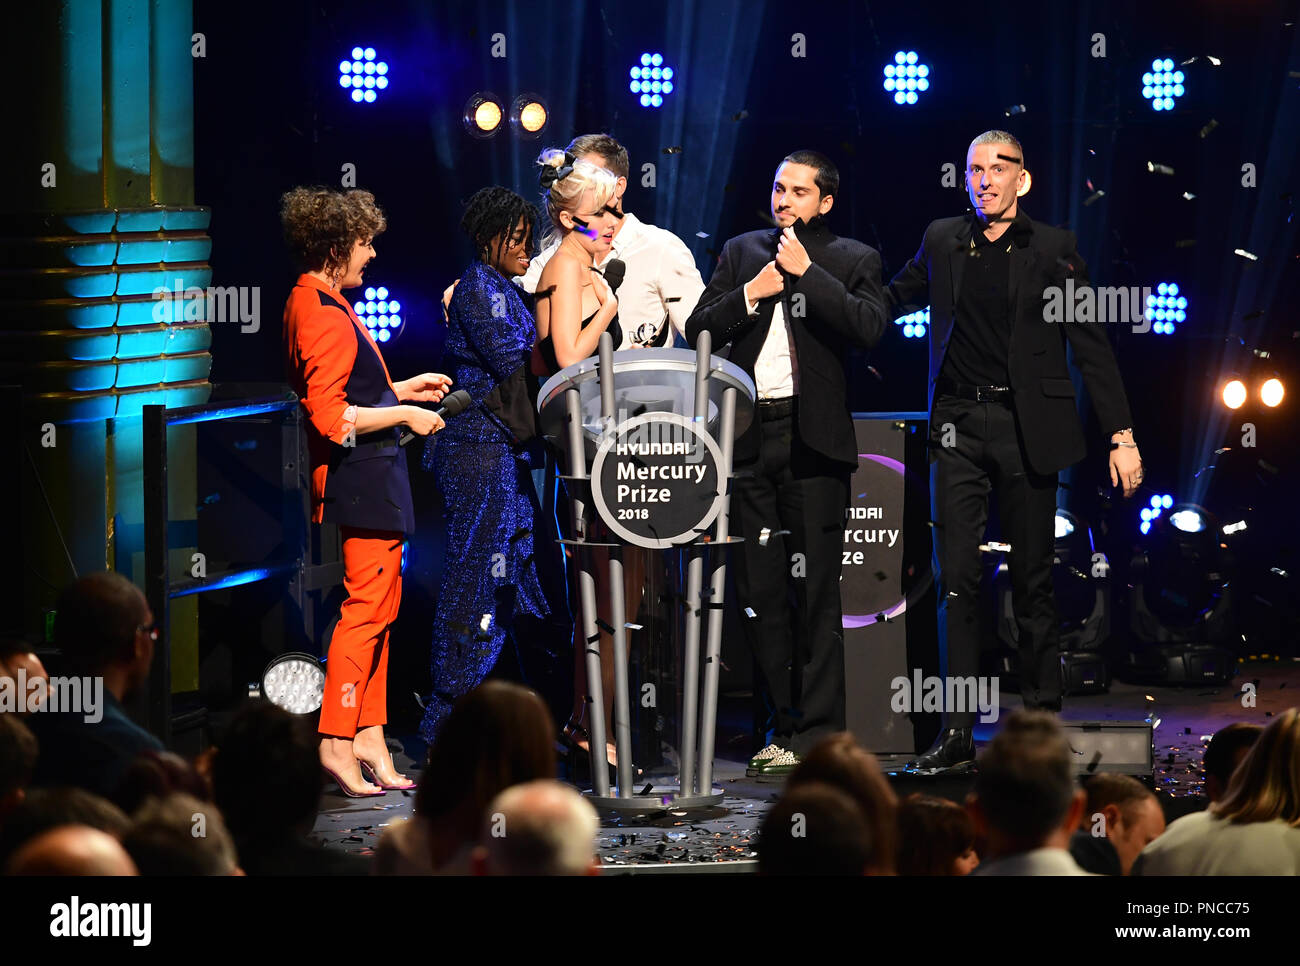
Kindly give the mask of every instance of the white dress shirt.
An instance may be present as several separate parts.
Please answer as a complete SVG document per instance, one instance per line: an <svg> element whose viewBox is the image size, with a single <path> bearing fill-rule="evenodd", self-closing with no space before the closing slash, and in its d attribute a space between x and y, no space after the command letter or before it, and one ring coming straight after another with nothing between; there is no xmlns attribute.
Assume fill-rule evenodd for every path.
<svg viewBox="0 0 1300 966"><path fill-rule="evenodd" d="M760 400L788 398L799 393L798 367L792 330L784 311L783 303L778 301L774 308L771 324L762 347L754 365L755 387ZM756 300L746 303L750 316L757 314L758 304Z"/></svg>
<svg viewBox="0 0 1300 966"><path fill-rule="evenodd" d="M603 266L609 258L618 258L626 264L625 278L617 291L619 323L623 332L623 349L652 345L667 314L675 331L685 335L685 325L705 287L689 249L677 236L667 230L642 222L632 213L625 211L620 228L613 238L611 252L598 264ZM526 291L534 294L543 268L560 245L557 240L532 260L526 274L513 280ZM665 344L671 348L672 340L670 336Z"/></svg>
<svg viewBox="0 0 1300 966"><path fill-rule="evenodd" d="M1033 850L983 862L971 872L971 876L1092 876L1096 874L1081 869L1066 849L1052 848L1040 848Z"/></svg>

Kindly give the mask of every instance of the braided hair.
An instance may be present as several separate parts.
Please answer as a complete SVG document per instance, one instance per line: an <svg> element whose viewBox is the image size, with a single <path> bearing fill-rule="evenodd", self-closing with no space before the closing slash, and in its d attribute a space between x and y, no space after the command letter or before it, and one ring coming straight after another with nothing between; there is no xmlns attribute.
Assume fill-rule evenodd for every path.
<svg viewBox="0 0 1300 966"><path fill-rule="evenodd" d="M486 262L492 253L493 243L495 239L498 258L522 219L527 243L531 247L538 210L518 194L504 187L493 186L480 189L468 200L460 226L473 243L477 255Z"/></svg>

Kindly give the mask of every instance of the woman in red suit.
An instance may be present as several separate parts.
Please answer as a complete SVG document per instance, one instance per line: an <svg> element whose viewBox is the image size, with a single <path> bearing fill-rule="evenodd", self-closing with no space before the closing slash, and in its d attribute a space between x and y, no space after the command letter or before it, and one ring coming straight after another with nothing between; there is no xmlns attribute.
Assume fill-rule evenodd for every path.
<svg viewBox="0 0 1300 966"><path fill-rule="evenodd" d="M288 375L306 413L309 427L313 521L338 523L343 540L345 599L329 648L319 726L321 763L348 796L383 795L385 789L413 788L415 783L397 773L384 739L389 627L399 613L402 542L415 526L404 450L397 444L403 427L425 436L444 426L436 413L408 403L440 401L451 381L444 375L429 372L394 384L374 341L340 291L362 285L365 266L376 255L372 240L386 228L386 219L369 192L297 187L282 197L281 219L287 244L303 269L285 305L283 336Z"/></svg>

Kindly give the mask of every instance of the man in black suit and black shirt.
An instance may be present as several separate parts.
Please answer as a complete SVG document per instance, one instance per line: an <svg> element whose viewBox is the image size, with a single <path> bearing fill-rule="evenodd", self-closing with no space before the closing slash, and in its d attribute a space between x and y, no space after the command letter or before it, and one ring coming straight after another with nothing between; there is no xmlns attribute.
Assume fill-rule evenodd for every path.
<svg viewBox="0 0 1300 966"><path fill-rule="evenodd" d="M1068 340L1102 427L1111 440L1110 477L1130 497L1142 481L1142 470L1123 384L1106 333L1099 323L1050 322L1045 319L1045 299L1064 292L1066 280L1073 277L1077 293L1089 284L1074 234L1032 220L1018 209L1017 197L1027 184L1021 144L1005 131L989 131L975 138L968 150L965 178L974 213L931 222L916 256L892 279L885 292L894 318L930 304L930 453L935 576L939 595L939 641L947 678L974 677L978 672L978 594L981 570L979 546L987 523L989 491L997 491L1019 635L1023 703L1025 707L1060 711L1059 623L1052 588L1057 472L1083 459L1086 448L1065 353ZM918 771L941 771L973 761L974 708L947 709L945 726L936 745L911 765Z"/></svg>
<svg viewBox="0 0 1300 966"><path fill-rule="evenodd" d="M849 480L857 462L854 430L846 399L843 361L850 346L873 348L890 325L881 291L881 261L877 252L859 242L833 235L823 223L838 191L839 173L827 157L809 150L788 155L776 171L770 205L777 228L753 231L726 242L716 269L685 329L692 345L703 330L711 332L714 351L731 344L729 359L754 379L759 398L755 421L735 443L736 480L731 501L733 528L744 541L736 555L738 595L746 633L763 676L771 719L770 743L750 761L750 774L776 778L786 775L820 738L845 728L842 619L839 585ZM791 621L789 594L793 589L796 613Z"/></svg>

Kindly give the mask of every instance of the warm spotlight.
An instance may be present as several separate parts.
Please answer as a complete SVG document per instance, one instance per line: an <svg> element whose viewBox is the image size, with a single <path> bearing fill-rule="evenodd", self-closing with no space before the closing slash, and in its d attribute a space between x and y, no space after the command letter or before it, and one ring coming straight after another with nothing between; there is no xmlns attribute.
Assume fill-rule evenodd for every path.
<svg viewBox="0 0 1300 966"><path fill-rule="evenodd" d="M1275 407L1280 404L1284 396L1284 386L1280 379L1273 377L1264 382L1260 390L1261 401L1267 406Z"/></svg>
<svg viewBox="0 0 1300 966"><path fill-rule="evenodd" d="M477 92L467 101L463 116L463 121L468 132L477 138L486 138L494 136L500 129L505 113L500 98L489 92Z"/></svg>
<svg viewBox="0 0 1300 966"><path fill-rule="evenodd" d="M533 138L539 136L545 128L549 119L549 112L544 102L534 94L521 94L513 103L510 114L510 122L517 135L522 138Z"/></svg>
<svg viewBox="0 0 1300 966"><path fill-rule="evenodd" d="M1231 409L1238 409L1245 403L1247 396L1247 391L1244 383L1239 379L1233 379L1226 384L1222 391L1222 398L1225 405Z"/></svg>

